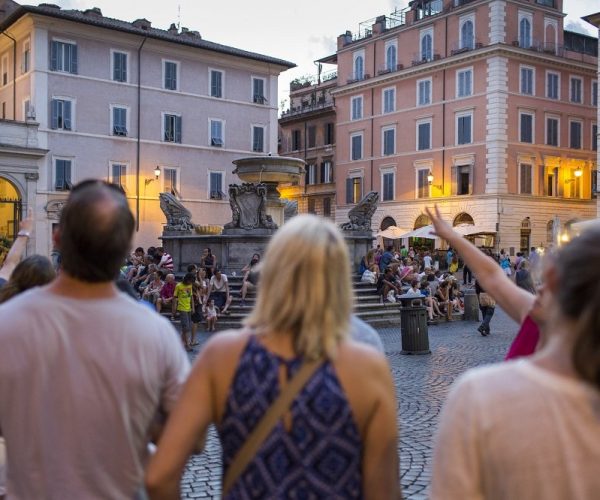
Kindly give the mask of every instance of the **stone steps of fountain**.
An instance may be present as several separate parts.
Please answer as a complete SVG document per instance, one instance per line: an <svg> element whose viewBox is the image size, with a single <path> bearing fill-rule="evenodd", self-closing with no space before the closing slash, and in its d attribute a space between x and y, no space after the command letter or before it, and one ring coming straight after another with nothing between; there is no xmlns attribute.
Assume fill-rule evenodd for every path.
<svg viewBox="0 0 600 500"><path fill-rule="evenodd" d="M376 287L372 284L360 282L357 274L353 278L353 287L355 295L355 306L354 311L356 315L374 327L400 326L400 311L399 304L387 303L381 303L380 298L376 293ZM254 291L249 292L246 298L245 305L241 305L240 291L242 282L242 277L228 277L233 300L229 310L231 315L223 315L219 317L217 325L218 331L230 328L239 328L243 319L251 310L254 305L255 299ZM164 312L165 317L170 317L170 312ZM174 321L179 328L179 320Z"/></svg>

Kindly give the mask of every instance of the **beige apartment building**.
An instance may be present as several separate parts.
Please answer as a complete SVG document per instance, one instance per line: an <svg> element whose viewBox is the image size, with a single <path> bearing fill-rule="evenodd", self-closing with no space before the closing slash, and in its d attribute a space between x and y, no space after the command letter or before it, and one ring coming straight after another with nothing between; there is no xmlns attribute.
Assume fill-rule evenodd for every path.
<svg viewBox="0 0 600 500"><path fill-rule="evenodd" d="M4 202L18 204L22 215L28 207L35 209L36 237L31 250L47 255L51 248L51 232L71 186L84 178L100 178L124 187L137 221L136 244L157 246L165 218L159 207L159 192L172 192L191 212L197 224L223 224L229 220L228 184L240 181L233 173L232 160L246 156L265 154L277 151L277 75L295 65L286 61L204 40L200 33L173 25L167 30L154 28L146 18L128 22L104 17L99 9L66 10L51 4L24 7L11 0L0 0L0 145L28 142L19 136L35 131L34 153L25 164L0 151L0 216ZM18 221L7 214L0 222L0 233L12 237Z"/></svg>
<svg viewBox="0 0 600 500"><path fill-rule="evenodd" d="M289 156L302 159L306 162L305 177L296 185L284 186L279 189L283 197L298 204L298 211L302 213L312 213L335 219L336 194L335 175L335 130L336 114L331 92L337 86L337 72L331 71L326 73L320 73L315 77L305 77L293 80L290 84L290 108L283 111L279 121L280 130L279 145L279 153L283 156Z"/></svg>
<svg viewBox="0 0 600 500"><path fill-rule="evenodd" d="M380 192L380 205L373 219L374 231L392 224L408 230L428 224L424 209L438 203L444 215L456 224L471 223L490 234L484 243L516 252L534 246L550 244L558 232L577 220L596 216L598 64L598 39L563 29L562 0L423 0L410 2L409 8L362 23L357 33L347 32L339 37L337 53L321 61L338 64L337 86L333 91L336 113L336 152L337 220L344 220L348 211L369 190Z"/></svg>

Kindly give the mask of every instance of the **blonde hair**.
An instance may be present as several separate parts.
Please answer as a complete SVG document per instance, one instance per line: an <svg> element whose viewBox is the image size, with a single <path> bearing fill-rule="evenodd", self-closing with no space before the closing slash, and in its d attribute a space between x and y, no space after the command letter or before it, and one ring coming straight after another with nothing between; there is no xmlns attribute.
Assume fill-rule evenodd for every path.
<svg viewBox="0 0 600 500"><path fill-rule="evenodd" d="M276 334L292 334L295 352L310 359L322 356L334 358L339 344L348 334L353 297L348 249L341 233L333 223L314 215L305 214L295 217L280 228L268 245L262 264L256 306L243 323L262 332L272 332Z"/></svg>

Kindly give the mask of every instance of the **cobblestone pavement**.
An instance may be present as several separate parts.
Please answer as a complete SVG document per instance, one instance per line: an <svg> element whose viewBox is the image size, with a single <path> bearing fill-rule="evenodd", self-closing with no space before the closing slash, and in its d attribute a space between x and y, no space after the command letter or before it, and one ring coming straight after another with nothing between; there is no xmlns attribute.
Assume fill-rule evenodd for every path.
<svg viewBox="0 0 600 500"><path fill-rule="evenodd" d="M400 328L387 328L379 330L396 384L398 403L398 423L400 430L400 455L401 483L404 497L412 499L426 499L431 478L431 466L433 439L440 411L451 383L468 368L502 360L518 327L498 308L491 324L492 335L483 338L476 330L478 323L464 321L447 323L429 328L431 355L417 356L400 355ZM219 498L221 474L220 449L215 430L211 428L204 453L191 457L182 481L182 498ZM201 334L201 341L206 339L205 334Z"/></svg>

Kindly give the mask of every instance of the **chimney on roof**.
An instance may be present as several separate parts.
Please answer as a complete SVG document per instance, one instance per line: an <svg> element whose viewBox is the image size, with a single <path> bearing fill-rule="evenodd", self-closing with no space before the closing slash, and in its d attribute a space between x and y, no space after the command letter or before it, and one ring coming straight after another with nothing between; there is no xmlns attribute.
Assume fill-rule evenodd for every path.
<svg viewBox="0 0 600 500"><path fill-rule="evenodd" d="M337 41L337 48L338 50L342 48L346 45L352 42L352 35L351 31L347 30L346 32L338 36Z"/></svg>
<svg viewBox="0 0 600 500"><path fill-rule="evenodd" d="M138 19L133 22L132 25L137 28L145 30L147 30L151 28L151 22L144 18L140 19Z"/></svg>
<svg viewBox="0 0 600 500"><path fill-rule="evenodd" d="M174 35L178 34L178 29L175 23L172 23L169 28L168 31L168 33Z"/></svg>
<svg viewBox="0 0 600 500"><path fill-rule="evenodd" d="M97 7L94 7L90 9L86 9L84 12L84 15L92 17L99 17L99 18L103 17L101 9Z"/></svg>
<svg viewBox="0 0 600 500"><path fill-rule="evenodd" d="M55 4L47 3L42 3L38 5L40 6L39 7L56 9L60 11L61 7Z"/></svg>
<svg viewBox="0 0 600 500"><path fill-rule="evenodd" d="M381 15L376 18L375 22L372 26L372 33L375 35L383 33L385 31L386 21L386 17L385 15Z"/></svg>
<svg viewBox="0 0 600 500"><path fill-rule="evenodd" d="M181 27L181 34L186 34L190 31L189 30L187 27Z"/></svg>

